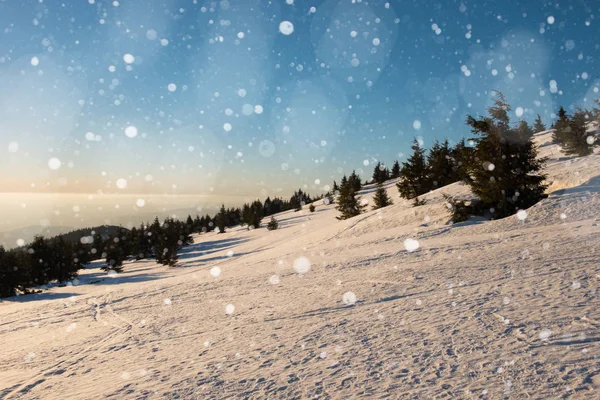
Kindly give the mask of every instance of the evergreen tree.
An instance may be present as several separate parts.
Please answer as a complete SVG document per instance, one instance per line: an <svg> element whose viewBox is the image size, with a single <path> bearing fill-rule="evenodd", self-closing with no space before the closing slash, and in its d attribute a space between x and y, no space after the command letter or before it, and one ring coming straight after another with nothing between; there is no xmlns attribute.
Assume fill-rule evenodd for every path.
<svg viewBox="0 0 600 400"><path fill-rule="evenodd" d="M272 216L268 224L267 223L267 228L269 231L278 229L279 225L277 220Z"/></svg>
<svg viewBox="0 0 600 400"><path fill-rule="evenodd" d="M467 182L472 191L491 212L494 218L500 218L513 214L518 210L528 208L545 197L545 177L541 172L546 159L537 159L537 150L532 140L533 132L524 121L515 129L510 126L509 113L511 109L502 94L498 92L494 105L488 109L489 116L476 119L471 116L467 116L467 123L478 137L474 138L476 145L474 153L474 161L469 167Z"/></svg>
<svg viewBox="0 0 600 400"><path fill-rule="evenodd" d="M456 179L464 181L467 179L468 170L467 166L471 164L473 158L473 154L474 148L466 145L464 137L451 150L452 165L453 173Z"/></svg>
<svg viewBox="0 0 600 400"><path fill-rule="evenodd" d="M388 169L380 162L378 162L375 167L373 173L373 182L378 183L382 183L389 179L390 177L390 173Z"/></svg>
<svg viewBox="0 0 600 400"><path fill-rule="evenodd" d="M315 207L312 203L311 205L310 203L309 210L311 213L315 211Z"/></svg>
<svg viewBox="0 0 600 400"><path fill-rule="evenodd" d="M373 201L374 201L373 210L385 207L393 204L392 200L390 198L387 194L387 192L381 183L379 183L377 187L377 190L374 196Z"/></svg>
<svg viewBox="0 0 600 400"><path fill-rule="evenodd" d="M49 245L47 240L42 236L35 236L33 241L30 245L28 251L31 256L30 258L31 262L30 267L32 281L31 286L46 284L48 282L53 279L52 278L50 270L51 266L54 262L53 252Z"/></svg>
<svg viewBox="0 0 600 400"><path fill-rule="evenodd" d="M121 239L116 235L110 235L105 242L104 245L106 256L106 264L101 268L105 271L113 270L118 273L123 272L123 262L126 256L123 251L123 248L120 244Z"/></svg>
<svg viewBox="0 0 600 400"><path fill-rule="evenodd" d="M261 202L259 200L255 200L251 205L250 207L251 213L251 224L254 229L258 229L260 227L263 216L263 206Z"/></svg>
<svg viewBox="0 0 600 400"><path fill-rule="evenodd" d="M216 224L219 230L218 234L219 233L223 233L225 232L226 222L226 210L223 204L217 216L216 221L217 219Z"/></svg>
<svg viewBox="0 0 600 400"><path fill-rule="evenodd" d="M406 199L412 199L429 191L432 185L425 156L425 150L421 148L416 138L415 138L412 147L413 153L409 159L402 164L400 181L396 185L400 194L400 196Z"/></svg>
<svg viewBox="0 0 600 400"><path fill-rule="evenodd" d="M450 147L447 139L440 144L436 139L427 157L427 166L429 174L429 179L433 188L439 188L455 182L459 180L456 168L452 156Z"/></svg>
<svg viewBox="0 0 600 400"><path fill-rule="evenodd" d="M538 113L537 116L537 117L534 123L534 124L533 128L535 133L541 132L546 130L546 128L541 119L541 117Z"/></svg>
<svg viewBox="0 0 600 400"><path fill-rule="evenodd" d="M396 178L400 177L401 170L399 162L396 160L393 165L391 172L391 178L395 179Z"/></svg>
<svg viewBox="0 0 600 400"><path fill-rule="evenodd" d="M50 266L50 270L52 278L57 280L59 283L71 280L77 276L78 264L74 263L75 254L73 245L65 240L62 236L59 236L54 239L51 245L51 251L53 252L54 256L53 264Z"/></svg>
<svg viewBox="0 0 600 400"><path fill-rule="evenodd" d="M348 182L353 191L357 193L361 190L362 186L360 178L356 173L354 170L348 179ZM341 188L340 191L341 193Z"/></svg>
<svg viewBox="0 0 600 400"><path fill-rule="evenodd" d="M558 116L557 120L553 124L554 131L552 135L553 143L558 145L562 147L566 141L570 131L569 122L569 117L565 109L561 106L558 112Z"/></svg>
<svg viewBox="0 0 600 400"><path fill-rule="evenodd" d="M15 296L18 288L23 281L25 271L17 266L17 260L13 253L14 252L7 252L0 244L0 298Z"/></svg>
<svg viewBox="0 0 600 400"><path fill-rule="evenodd" d="M564 130L564 132L559 132L558 136L562 138L562 150L567 155L586 156L593 153L593 149L596 144L597 139L592 135L588 135L587 131L589 123L591 119L591 112L584 110L577 110L569 119L566 127L561 124L560 127L557 127L557 131Z"/></svg>
<svg viewBox="0 0 600 400"><path fill-rule="evenodd" d="M188 215L186 220L184 233L185 233L186 236L188 236L195 232L194 225L194 221L191 216L192 215Z"/></svg>
<svg viewBox="0 0 600 400"><path fill-rule="evenodd" d="M181 233L184 228L180 222L175 220L172 218L166 218L161 227L161 232L158 246L157 263L174 267L178 260L178 251L184 243Z"/></svg>
<svg viewBox="0 0 600 400"><path fill-rule="evenodd" d="M336 209L342 214L336 218L341 220L351 218L362 213L366 205L361 204L360 197L357 196L355 188L351 182L344 177L340 186L340 193L338 197Z"/></svg>
<svg viewBox="0 0 600 400"><path fill-rule="evenodd" d="M339 188L335 180L333 182L333 187L332 189L334 194L339 191Z"/></svg>

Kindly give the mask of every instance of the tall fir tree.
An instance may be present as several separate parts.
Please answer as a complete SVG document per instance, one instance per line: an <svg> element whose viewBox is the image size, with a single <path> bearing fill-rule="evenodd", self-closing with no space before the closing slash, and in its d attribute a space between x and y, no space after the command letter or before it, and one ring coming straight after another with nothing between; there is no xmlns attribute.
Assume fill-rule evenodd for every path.
<svg viewBox="0 0 600 400"><path fill-rule="evenodd" d="M373 182L378 183L382 183L389 179L390 179L390 173L388 169L380 162L378 162L375 167L374 169L372 179L373 177Z"/></svg>
<svg viewBox="0 0 600 400"><path fill-rule="evenodd" d="M557 114L557 120L553 123L553 127L554 131L552 135L553 143L558 145L562 147L564 144L570 131L569 122L569 117L565 109L561 106Z"/></svg>
<svg viewBox="0 0 600 400"><path fill-rule="evenodd" d="M362 184L359 175L358 176L354 170L353 170L352 174L348 177L348 182L350 186L353 190L356 193L360 191L362 187Z"/></svg>
<svg viewBox="0 0 600 400"><path fill-rule="evenodd" d="M366 205L361 204L360 197L356 193L355 186L344 176L341 183L336 208L340 212L340 216L335 218L342 220L354 217L362 213Z"/></svg>
<svg viewBox="0 0 600 400"><path fill-rule="evenodd" d="M425 155L425 149L421 148L416 138L415 138L412 146L413 154L409 157L407 161L402 164L401 172L400 173L401 177L400 181L396 185L401 197L408 199L412 199L426 193L431 189L432 185L429 175L428 167Z"/></svg>
<svg viewBox="0 0 600 400"><path fill-rule="evenodd" d="M393 203L391 199L387 194L387 192L381 183L379 183L377 187L377 189L373 199L374 204L372 207L374 210L392 205Z"/></svg>
<svg viewBox="0 0 600 400"><path fill-rule="evenodd" d="M597 140L594 135L587 133L588 125L591 120L591 112L586 110L577 110L568 120L566 127L562 125L556 130L563 130L565 131L558 134L562 139L562 150L567 155L586 156L592 154L595 145L597 144Z"/></svg>
<svg viewBox="0 0 600 400"><path fill-rule="evenodd" d="M224 205L223 204L218 214L216 220L217 218L216 224L219 231L218 233L223 233L225 232L226 224L226 210Z"/></svg>
<svg viewBox="0 0 600 400"><path fill-rule="evenodd" d="M498 92L493 106L488 108L489 117L481 117L477 119L469 115L466 122L472 129L473 133L477 135L474 139L476 146L474 153L474 162L469 165L468 177L467 181L472 191L491 212L493 218L501 218L514 214L517 210L528 208L545 197L545 176L542 171L546 159L537 159L537 149L532 140L533 132L523 120L516 128L510 126L509 114L511 110L503 95Z"/></svg>
<svg viewBox="0 0 600 400"><path fill-rule="evenodd" d="M427 166L429 174L429 180L433 189L445 186L460 180L457 171L448 140L447 139L440 143L436 140L433 144L427 157Z"/></svg>
<svg viewBox="0 0 600 400"><path fill-rule="evenodd" d="M396 178L400 177L400 174L401 170L399 162L396 160L393 165L392 169L391 170L391 178L395 179Z"/></svg>
<svg viewBox="0 0 600 400"><path fill-rule="evenodd" d="M541 117L538 113L537 116L534 122L534 124L533 128L535 133L546 131L546 128L541 119Z"/></svg>

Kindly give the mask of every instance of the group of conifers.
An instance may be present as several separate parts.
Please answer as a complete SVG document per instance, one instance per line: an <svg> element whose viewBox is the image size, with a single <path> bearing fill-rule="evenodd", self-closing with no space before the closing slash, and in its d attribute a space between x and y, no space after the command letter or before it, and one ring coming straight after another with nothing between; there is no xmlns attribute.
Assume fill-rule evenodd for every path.
<svg viewBox="0 0 600 400"><path fill-rule="evenodd" d="M488 116L474 117L469 115L466 122L474 136L467 141L463 140L451 146L448 140L434 142L428 153L416 138L412 146L412 155L401 165L397 160L390 170L380 163L375 166L372 182L379 184L373 199L373 210L393 204L382 183L395 178L400 197L412 200L415 207L426 203L420 196L460 180L468 185L474 195L474 199L455 199L444 194L453 222L461 222L474 215L486 216L491 219L503 218L530 207L545 197L546 184L543 170L546 159L539 158L533 139L534 133L547 130L538 114L532 129L523 119L512 125L510 119L511 108L501 93L497 93L494 103L488 110ZM265 217L288 210L300 211L304 205L323 198L323 204L335 204L339 214L338 219L348 219L360 214L367 208L358 195L363 185L354 170L348 177L344 177L322 196L312 197L301 190L295 191L289 200L268 197L264 202L256 200L239 208L227 208L223 205L215 216L188 216L185 222L170 217L161 222L156 217L153 223L130 229L118 227L110 232L102 232L103 227L82 230L77 240L67 240L68 234L47 239L41 236L36 237L32 243L9 251L0 246L0 298L30 292L30 288L54 281L61 283L73 281L82 267L93 260L105 259L104 270L117 273L122 271L124 261L130 258L140 259L153 258L160 264L174 266L177 262L179 248L193 242L191 234L217 231L221 233L231 226L245 225L250 229L258 229ZM591 154L600 141L597 132L590 132L590 128L600 123L600 109L584 110L578 109L571 116L561 107L553 124L553 140L567 156L583 156ZM267 224L267 230L279 229L279 222L273 216ZM315 206L311 203L308 211L315 212Z"/></svg>

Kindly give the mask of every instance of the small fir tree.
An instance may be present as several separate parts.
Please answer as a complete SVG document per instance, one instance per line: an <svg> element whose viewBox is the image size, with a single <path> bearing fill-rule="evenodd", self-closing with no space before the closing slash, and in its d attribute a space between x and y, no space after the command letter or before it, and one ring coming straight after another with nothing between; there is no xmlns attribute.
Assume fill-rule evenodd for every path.
<svg viewBox="0 0 600 400"><path fill-rule="evenodd" d="M387 192L381 183L379 183L377 187L377 190L374 196L373 200L374 204L372 207L374 210L377 209L385 207L393 204L392 200L390 198L387 194Z"/></svg>
<svg viewBox="0 0 600 400"><path fill-rule="evenodd" d="M533 128L535 133L541 132L546 130L546 128L541 119L541 117L538 113L537 116L534 122L534 124Z"/></svg>
<svg viewBox="0 0 600 400"><path fill-rule="evenodd" d="M267 229L270 231L278 229L279 225L277 220L272 216L271 217L271 218L267 225Z"/></svg>
<svg viewBox="0 0 600 400"><path fill-rule="evenodd" d="M315 207L312 203L311 205L310 203L309 210L311 213L315 211Z"/></svg>

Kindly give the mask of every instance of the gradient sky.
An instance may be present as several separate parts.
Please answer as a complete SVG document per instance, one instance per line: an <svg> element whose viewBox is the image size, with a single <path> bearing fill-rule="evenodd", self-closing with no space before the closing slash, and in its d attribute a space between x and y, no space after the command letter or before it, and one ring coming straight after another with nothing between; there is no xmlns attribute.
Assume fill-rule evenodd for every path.
<svg viewBox="0 0 600 400"><path fill-rule="evenodd" d="M110 194L205 195L263 197L275 194L288 196L293 189L305 185L313 194L354 168L370 177L374 163L380 160L389 165L408 151L413 136L420 136L427 147L434 138L455 140L470 134L464 123L466 113L484 113L492 89L502 90L513 107L515 116L532 121L538 112L547 124L558 107L586 106L599 97L600 1L472 1L240 0L218 1L184 0L64 0L0 0L0 192Z"/></svg>

